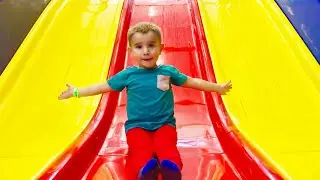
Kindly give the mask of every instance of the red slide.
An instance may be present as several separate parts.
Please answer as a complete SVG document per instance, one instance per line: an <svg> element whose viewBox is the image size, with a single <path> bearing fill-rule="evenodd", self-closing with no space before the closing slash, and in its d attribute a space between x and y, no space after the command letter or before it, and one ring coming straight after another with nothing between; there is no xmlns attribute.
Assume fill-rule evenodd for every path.
<svg viewBox="0 0 320 180"><path fill-rule="evenodd" d="M178 145L184 165L182 173L182 180L243 179L281 179L256 158L252 152L242 145L236 135L230 132L226 125L227 117L220 97L213 93L206 93L174 86L175 102L175 114L177 121ZM173 65L188 76L197 77L215 82L213 69L206 42L198 7L196 1L184 0L165 0L161 1L143 0L126 0L124 5L116 41L109 73L109 77L134 63L128 58L127 47L127 31L130 26L141 21L152 21L162 28L164 49L158 63ZM64 155L42 175L39 179L109 179L122 180L126 179L124 168L127 149L124 127L124 123L126 119L126 94L124 90L122 93L108 93L103 96L95 115L84 133Z"/></svg>

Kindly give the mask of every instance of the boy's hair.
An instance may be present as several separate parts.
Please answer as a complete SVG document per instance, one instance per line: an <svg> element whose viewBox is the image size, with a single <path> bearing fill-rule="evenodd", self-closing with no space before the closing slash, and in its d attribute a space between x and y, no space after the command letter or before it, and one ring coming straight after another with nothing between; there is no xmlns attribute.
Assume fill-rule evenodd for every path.
<svg viewBox="0 0 320 180"><path fill-rule="evenodd" d="M161 45L162 38L161 40L161 28L156 25L152 23L148 22L140 22L131 27L130 28L128 31L128 38L129 46L131 45L131 41L132 37L135 33L140 33L145 34L149 32L150 31L154 32L159 39Z"/></svg>

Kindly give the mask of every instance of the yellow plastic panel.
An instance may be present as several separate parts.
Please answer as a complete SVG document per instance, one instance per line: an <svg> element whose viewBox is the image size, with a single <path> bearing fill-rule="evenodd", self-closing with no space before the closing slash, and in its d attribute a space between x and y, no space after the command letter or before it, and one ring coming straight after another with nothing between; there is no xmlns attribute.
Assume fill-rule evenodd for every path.
<svg viewBox="0 0 320 180"><path fill-rule="evenodd" d="M1 145L0 152L0 179L30 179L36 176L40 171L46 167L76 139L91 119L99 102L101 96L58 101L58 96L67 82L79 86L105 81L107 75L123 3L123 0L52 0L39 18L30 32L3 73L0 80L0 141Z"/></svg>
<svg viewBox="0 0 320 180"><path fill-rule="evenodd" d="M233 89L230 95L223 97L226 108L236 126L249 142L262 152L285 177L295 179L320 179L319 166L312 166L313 162L320 162L320 149L319 136L320 116L320 67L306 46L275 2L270 0L261 1L257 0L236 1L232 0L199 0L199 5L216 76L218 82L224 82L231 79L233 83Z"/></svg>

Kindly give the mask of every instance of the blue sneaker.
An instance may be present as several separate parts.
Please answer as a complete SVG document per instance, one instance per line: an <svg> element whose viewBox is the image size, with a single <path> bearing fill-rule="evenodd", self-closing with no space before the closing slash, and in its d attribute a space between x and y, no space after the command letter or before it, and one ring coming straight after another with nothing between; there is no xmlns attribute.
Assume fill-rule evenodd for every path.
<svg viewBox="0 0 320 180"><path fill-rule="evenodd" d="M144 167L139 171L138 180L156 180L158 179L159 169L159 165L157 159L153 158L152 159L148 161Z"/></svg>
<svg viewBox="0 0 320 180"><path fill-rule="evenodd" d="M162 180L181 180L182 176L179 168L176 164L171 161L167 160L163 160L160 165L161 172L162 176Z"/></svg>

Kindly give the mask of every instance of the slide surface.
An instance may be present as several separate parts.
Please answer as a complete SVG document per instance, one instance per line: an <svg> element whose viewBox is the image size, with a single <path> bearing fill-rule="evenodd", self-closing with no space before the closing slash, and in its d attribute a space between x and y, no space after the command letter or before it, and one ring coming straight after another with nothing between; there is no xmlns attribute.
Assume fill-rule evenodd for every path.
<svg viewBox="0 0 320 180"><path fill-rule="evenodd" d="M221 101L215 93L204 93L199 91L177 87L172 87L175 94L175 115L177 119L178 147L180 151L184 165L182 173L184 179L230 179L281 179L277 174L262 163L254 160L237 140L221 122L224 117ZM159 60L159 64L170 64L175 66L182 72L190 76L206 79L213 81L214 77L212 65L205 39L197 2L187 0L179 1L173 0L159 1L137 0L135 1L125 1L117 34L117 40L114 45L115 50L111 62L108 78L124 68L136 64L128 56L126 35L129 26L141 21L151 21L156 23L162 28L164 48L163 52ZM91 126L87 130L86 136L82 137L57 161L38 178L40 179L116 179L123 180L127 179L125 171L125 162L127 154L127 145L123 126L126 119L126 91L119 93L108 93L103 95L98 109L92 119ZM214 106L213 97L215 98L219 106Z"/></svg>
<svg viewBox="0 0 320 180"><path fill-rule="evenodd" d="M74 1L52 0L42 14L1 76L0 81L0 161L0 179L32 179L43 169L53 162L80 134L87 126L97 107L101 96L65 101L58 101L57 97L65 87L66 82L77 86L90 84L104 80L107 74L116 34L123 3L123 1Z"/></svg>
<svg viewBox="0 0 320 180"><path fill-rule="evenodd" d="M320 97L320 67L317 61L276 3L270 0L262 1L228 1L204 0L199 2L200 7L216 77L219 83L232 78L234 88L230 95L223 98L224 103L232 121L249 142L265 155L265 158L270 160L275 167L280 170L282 175L288 179L319 179L320 145L319 141ZM296 15L302 12L294 13L294 9L284 3L283 8ZM309 22L306 27L314 28ZM313 7L319 7L318 3Z"/></svg>
<svg viewBox="0 0 320 180"><path fill-rule="evenodd" d="M188 90L178 87L173 87L175 98L175 116L177 120L178 146L184 166L182 173L185 180L230 178L234 179L235 175L231 171L229 166L223 156L223 151L220 145L212 125L208 110L207 103L203 93L195 90ZM190 26L195 25L193 21L192 12L187 8L192 8L190 3L186 0L178 1L169 0L165 1L152 2L147 0L135 0L131 9L131 18L129 22L130 26L142 21L150 21L159 25L162 30L164 48L158 62L160 64L173 65L188 76L201 77L201 70L199 64L201 59L196 45L197 41L196 32L192 32ZM88 173L85 179L118 179L123 180L127 179L125 172L125 163L127 148L124 126L126 119L126 92L124 91L120 95L110 129L106 139L96 159ZM136 65L134 61L130 59L127 52L120 52L126 54L126 58L124 62L124 67Z"/></svg>

